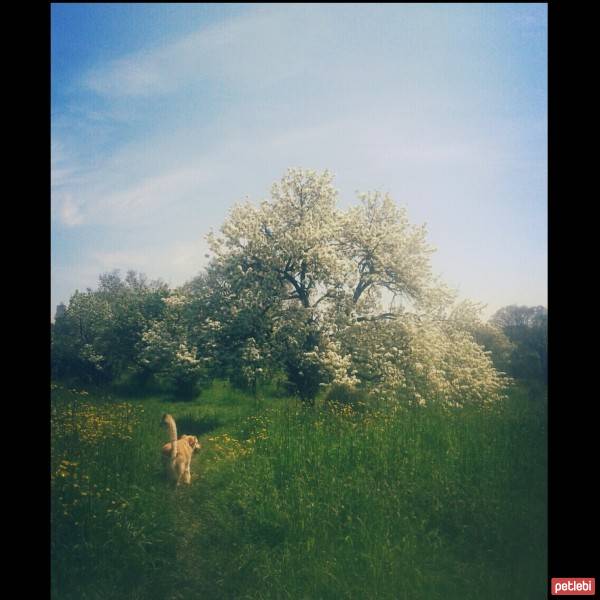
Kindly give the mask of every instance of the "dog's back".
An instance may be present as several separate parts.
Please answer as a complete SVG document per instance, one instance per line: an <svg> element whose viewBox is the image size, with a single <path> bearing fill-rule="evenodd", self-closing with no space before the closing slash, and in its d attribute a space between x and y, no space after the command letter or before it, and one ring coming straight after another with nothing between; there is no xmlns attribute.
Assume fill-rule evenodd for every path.
<svg viewBox="0 0 600 600"><path fill-rule="evenodd" d="M178 440L171 441L163 445L161 452L163 462L168 476L174 480L178 486L182 480L189 484L191 480L190 466L193 454L199 450L201 446L196 436L186 435L181 435ZM174 430L170 427L170 434Z"/></svg>

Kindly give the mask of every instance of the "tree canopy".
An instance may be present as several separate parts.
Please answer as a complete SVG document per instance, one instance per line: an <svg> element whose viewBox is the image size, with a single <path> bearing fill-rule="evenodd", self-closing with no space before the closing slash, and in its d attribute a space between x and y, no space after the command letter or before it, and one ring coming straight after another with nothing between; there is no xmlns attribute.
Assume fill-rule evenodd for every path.
<svg viewBox="0 0 600 600"><path fill-rule="evenodd" d="M525 306L510 305L500 309L491 317L490 322L502 331L511 343L513 348L511 364L509 370L513 376L526 379L535 379L547 381L548 373L548 353L547 349L548 339L548 310L542 306L529 307Z"/></svg>

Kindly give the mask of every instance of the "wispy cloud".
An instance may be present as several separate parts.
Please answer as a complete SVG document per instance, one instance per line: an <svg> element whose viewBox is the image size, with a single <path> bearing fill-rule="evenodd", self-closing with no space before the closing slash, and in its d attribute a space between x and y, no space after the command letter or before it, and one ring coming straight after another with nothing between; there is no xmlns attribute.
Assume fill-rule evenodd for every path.
<svg viewBox="0 0 600 600"><path fill-rule="evenodd" d="M418 66L408 59L428 50L425 43L416 51L408 41L396 40L406 55L401 63L384 46L383 39L394 42L394 29L378 25L379 42L373 45L363 40L365 23L385 16L381 8L368 10L358 5L354 19L345 18L345 28L338 27L339 15L333 7L319 8L318 16L307 6L293 5L284 7L259 7L253 12L204 28L168 44L125 56L88 70L82 79L83 87L109 99L108 108L87 110L91 114L100 113L104 125L117 105L123 111L123 100L130 98L130 113L165 94L185 96L188 87L199 86L198 97L202 103L202 90L214 88L216 80L225 84L244 101L219 105L219 126L207 128L206 121L191 113L185 124L171 129L159 126L167 112L161 107L158 125L131 139L125 139L108 153L96 153L86 178L69 186L70 199L61 198L65 224L138 222L147 221L167 208L190 201L193 194L217 193L217 200L231 202L207 184L222 174L231 185L229 172L252 182L252 170L264 171L264 165L276 165L279 172L292 163L335 168L339 162L380 173L401 164L406 168L470 162L474 167L489 155L487 140L467 139L459 127L442 128L427 124L434 106L453 104L447 93L434 93L434 80L418 71ZM411 86L402 85L403 77L411 76ZM288 103L288 84L296 91ZM427 59L430 68L436 53ZM66 130L80 126L74 122ZM388 78L395 71L396 80Z"/></svg>
<svg viewBox="0 0 600 600"><path fill-rule="evenodd" d="M233 136L209 144L206 151L183 157L184 163L164 168L161 172L134 177L134 171L149 173L148 166L140 168L148 160L146 148L133 147L121 152L77 186L79 203L74 202L71 195L62 200L63 214L70 215L77 214L77 223L72 218L69 223L107 224L147 223L157 219L181 219L179 208L198 211L208 203L215 203L210 212L220 218L225 214L224 207L247 193L265 194L269 188L266 181L257 189L257 176L268 162L270 178L276 178L290 165L302 165L334 169L342 167L359 172L388 172L394 169L408 172L416 167L424 169L442 166L446 167L488 169L494 162L494 154L507 153L506 143L491 145L488 140L476 137L457 139L455 131L439 132L412 126L409 120L390 114L381 119L363 118L355 113L332 122L328 120L312 127L264 130L260 140ZM152 156L169 155L169 147L176 145L172 139L152 140ZM352 186L358 183L354 177L352 181L338 183ZM172 135L188 135L181 132Z"/></svg>
<svg viewBox="0 0 600 600"><path fill-rule="evenodd" d="M208 249L207 243L202 235L194 239L177 241L165 246L163 245L158 246L148 245L144 247L127 250L93 253L92 258L97 274L114 270L119 270L124 273L128 268L144 273L153 278L166 280L171 285L180 285L198 273L206 263L205 255Z"/></svg>
<svg viewBox="0 0 600 600"><path fill-rule="evenodd" d="M294 47L297 41L314 35L314 21L312 31L304 28L296 20L302 17L303 11L288 6L286 10L258 8L256 13L237 17L226 22L203 28L174 42L155 48L125 56L87 71L81 80L84 86L93 92L111 97L145 97L172 93L177 90L208 79L233 80L238 86L259 76L261 81L289 75L291 64L284 65L280 58L282 52L287 55ZM311 57L304 57L302 63L307 64Z"/></svg>
<svg viewBox="0 0 600 600"><path fill-rule="evenodd" d="M177 205L199 191L206 182L214 178L215 172L208 172L207 165L199 164L195 165L191 164L185 167L164 172L158 175L144 178L132 186L122 191L118 189L104 197L92 197L87 212L87 217L95 222L110 221L122 224L131 221L138 222L145 218L151 218L155 212L163 208L176 209Z"/></svg>
<svg viewBox="0 0 600 600"><path fill-rule="evenodd" d="M545 16L538 11L447 5L299 5L254 5L238 14L178 36L157 35L140 50L85 64L56 98L52 116L52 206L56 283L63 300L84 280L93 285L98 273L115 268L132 268L181 283L196 272L204 254L202 235L219 227L232 203L245 197L261 199L289 165L334 171L344 204L353 201L355 190L383 189L409 208L410 219L429 222L434 244L440 247L440 268L470 292L481 278L472 247L481 246L476 257L489 264L488 273L520 270L522 262L509 247L524 246L523 235L545 218L545 141L544 82L539 63L544 47L534 36L537 63L524 67L528 57L517 36L504 36L507 30L545 32ZM491 297L502 284L489 279L484 286Z"/></svg>
<svg viewBox="0 0 600 600"><path fill-rule="evenodd" d="M80 225L84 222L84 219L79 206L74 202L72 197L70 194L66 194L60 203L60 216L62 223L69 227Z"/></svg>
<svg viewBox="0 0 600 600"><path fill-rule="evenodd" d="M51 144L51 213L54 218L59 220L64 225L68 227L73 227L82 224L84 219L80 209L80 206L74 199L71 191L78 178L78 168L74 159L65 153L65 145L60 142L55 136Z"/></svg>

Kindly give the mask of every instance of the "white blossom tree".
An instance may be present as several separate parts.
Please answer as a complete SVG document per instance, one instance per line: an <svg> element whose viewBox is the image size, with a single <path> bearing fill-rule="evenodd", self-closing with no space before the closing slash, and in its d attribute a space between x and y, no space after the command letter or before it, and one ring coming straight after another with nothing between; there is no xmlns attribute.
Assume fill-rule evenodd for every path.
<svg viewBox="0 0 600 600"><path fill-rule="evenodd" d="M388 394L404 393L415 399L437 399L452 403L498 397L503 383L482 348L478 346L458 318L451 317L453 294L433 277L429 257L433 250L426 242L426 229L409 224L405 210L398 208L390 197L377 192L360 195L360 204L345 211L339 210L331 173L291 169L272 187L271 198L255 206L248 202L235 206L221 229L221 235L209 234L209 242L213 255L212 270L220 274L229 295L229 304L219 319L230 321L235 310L245 310L261 321L262 336L251 335L254 350L274 357L300 396L310 401L322 386L335 382Z"/></svg>
<svg viewBox="0 0 600 600"><path fill-rule="evenodd" d="M200 356L196 347L189 340L189 329L190 317L185 314L188 306L187 296L174 292L163 299L165 307L162 317L152 322L143 334L139 349L139 362L155 374L158 380L167 389L177 395L190 396L196 391L209 362L210 357Z"/></svg>

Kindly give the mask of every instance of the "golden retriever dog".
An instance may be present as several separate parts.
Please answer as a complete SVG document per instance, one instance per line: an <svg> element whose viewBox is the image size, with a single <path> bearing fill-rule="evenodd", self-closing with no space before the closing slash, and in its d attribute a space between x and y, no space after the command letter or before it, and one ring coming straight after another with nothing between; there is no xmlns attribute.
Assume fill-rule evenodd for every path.
<svg viewBox="0 0 600 600"><path fill-rule="evenodd" d="M188 435L181 435L178 440L176 424L174 418L169 414L163 415L161 423L168 428L170 438L169 442L163 445L162 450L162 458L168 477L174 481L177 487L182 481L187 484L191 484L191 475L190 468L193 454L200 450L201 446L196 436Z"/></svg>

